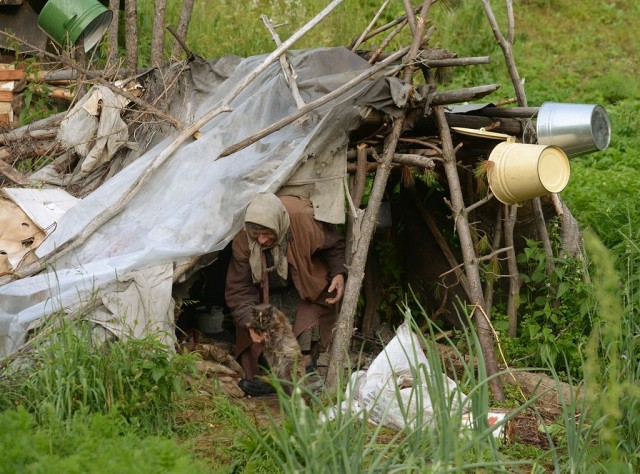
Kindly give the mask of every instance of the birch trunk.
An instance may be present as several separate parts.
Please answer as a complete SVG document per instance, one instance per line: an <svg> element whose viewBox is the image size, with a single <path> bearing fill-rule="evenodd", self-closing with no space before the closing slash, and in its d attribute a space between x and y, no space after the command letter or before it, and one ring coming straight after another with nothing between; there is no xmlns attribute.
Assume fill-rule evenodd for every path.
<svg viewBox="0 0 640 474"><path fill-rule="evenodd" d="M154 67L158 67L162 64L163 58L164 34L166 12L167 6L167 0L155 0L154 14L152 32L151 55L151 65Z"/></svg>

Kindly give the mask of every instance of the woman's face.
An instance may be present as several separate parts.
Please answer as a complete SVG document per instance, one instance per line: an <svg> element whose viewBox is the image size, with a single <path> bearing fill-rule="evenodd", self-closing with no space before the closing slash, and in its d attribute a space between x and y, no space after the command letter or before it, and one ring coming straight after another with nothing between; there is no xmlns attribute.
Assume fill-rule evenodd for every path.
<svg viewBox="0 0 640 474"><path fill-rule="evenodd" d="M269 229L262 230L251 230L250 233L251 238L255 240L264 248L269 248L273 246L276 242L277 236L275 232Z"/></svg>

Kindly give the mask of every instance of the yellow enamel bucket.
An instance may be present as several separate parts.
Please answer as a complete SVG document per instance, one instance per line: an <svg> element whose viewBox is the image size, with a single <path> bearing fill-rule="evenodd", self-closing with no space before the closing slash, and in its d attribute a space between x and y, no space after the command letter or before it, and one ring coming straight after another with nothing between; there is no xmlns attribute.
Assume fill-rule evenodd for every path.
<svg viewBox="0 0 640 474"><path fill-rule="evenodd" d="M517 204L532 198L562 191L567 185L570 175L570 166L568 158L564 151L559 147L555 146L501 142L492 151L489 158L488 177L489 187L496 198L506 204Z"/></svg>

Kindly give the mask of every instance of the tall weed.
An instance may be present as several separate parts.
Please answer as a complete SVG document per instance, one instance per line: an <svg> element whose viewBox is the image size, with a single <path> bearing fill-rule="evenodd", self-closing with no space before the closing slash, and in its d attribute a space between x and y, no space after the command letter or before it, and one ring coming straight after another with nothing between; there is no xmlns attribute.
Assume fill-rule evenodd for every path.
<svg viewBox="0 0 640 474"><path fill-rule="evenodd" d="M640 444L640 420L637 415L640 408L640 385L638 364L640 357L637 350L640 328L633 312L625 310L620 292L620 283L609 253L598 238L588 231L585 235L585 243L590 256L594 263L594 279L599 306L600 323L594 329L588 348L585 375L588 399L591 406L593 423L599 426L597 442L598 449L593 454L600 472L637 472L640 467L640 456L637 449Z"/></svg>
<svg viewBox="0 0 640 474"><path fill-rule="evenodd" d="M52 417L58 420L68 420L79 414L116 412L126 419L129 424L144 432L153 433L170 433L177 398L183 393L183 374L193 370L193 361L191 357L169 353L166 346L151 335L136 340L99 342L92 337L91 322L75 324L65 322L47 338L34 343L35 347L28 356L5 369L0 380L0 408L16 405L23 406L41 422Z"/></svg>

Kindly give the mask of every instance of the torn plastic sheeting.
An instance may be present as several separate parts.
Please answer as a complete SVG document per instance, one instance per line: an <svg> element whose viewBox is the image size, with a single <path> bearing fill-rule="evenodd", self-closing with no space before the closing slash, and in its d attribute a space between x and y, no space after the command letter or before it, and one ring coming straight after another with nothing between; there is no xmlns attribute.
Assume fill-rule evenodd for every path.
<svg viewBox="0 0 640 474"><path fill-rule="evenodd" d="M86 175L100 165L109 161L122 146L126 145L128 138L128 125L119 117L127 101L104 86L96 86L69 111L60 126L57 138L63 145L74 149L75 152L83 158L81 172Z"/></svg>
<svg viewBox="0 0 640 474"><path fill-rule="evenodd" d="M322 156L323 161L335 161L338 172L329 167L332 178L344 167L344 153L349 127L357 125L362 108L355 103L355 97L373 83L366 80L350 94L326 104L314 112L304 124L293 123L224 159L214 160L225 148L246 138L296 111L297 107L282 75L279 64L273 64L231 102L232 111L217 116L201 128L202 138L184 144L160 167L118 214L106 222L71 252L56 258L52 263L55 271L12 282L0 287L0 357L9 353L24 341L24 332L14 329L81 300L88 300L95 291L133 270L170 262L179 263L194 257L222 250L242 226L242 214L246 204L256 193L281 189L303 162ZM41 258L81 233L96 217L118 203L149 165L171 142L173 137L169 135L82 200L61 218L56 229L36 251ZM308 103L343 85L358 73L371 67L364 59L344 48L321 48L307 51L293 51L288 55L298 75L300 92ZM266 55L246 58L237 65L228 79L208 95L199 92L196 100L185 97L184 109L194 119L215 108L236 85L262 62ZM344 189L335 185L335 192L327 193L333 202L344 203ZM327 218L337 218L329 211ZM327 210L314 207L319 213Z"/></svg>
<svg viewBox="0 0 640 474"><path fill-rule="evenodd" d="M398 327L396 335L373 361L366 372L360 371L353 374L345 395L345 400L339 410L350 410L358 416L364 409L369 415L369 421L399 430L405 428L407 420L412 427L420 419L425 424L429 424L433 416L433 408L427 384L423 378L441 376L447 399L451 401L450 410L457 410L466 398L454 381L443 374L433 374L428 361L415 334L410 329L407 321ZM420 374L419 380L413 379L416 373Z"/></svg>

